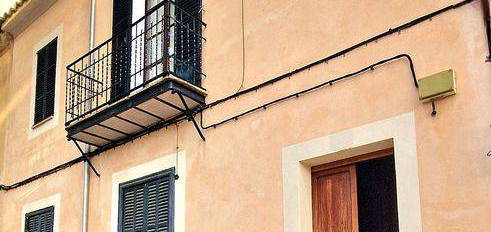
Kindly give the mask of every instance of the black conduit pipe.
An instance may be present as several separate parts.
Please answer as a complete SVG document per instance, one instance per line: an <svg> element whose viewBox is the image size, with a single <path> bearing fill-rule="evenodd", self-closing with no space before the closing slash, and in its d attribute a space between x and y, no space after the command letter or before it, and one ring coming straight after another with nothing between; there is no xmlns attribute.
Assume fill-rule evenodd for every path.
<svg viewBox="0 0 491 232"><path fill-rule="evenodd" d="M52 174L65 169L80 162L84 161L84 157L79 157L60 165L56 166L56 167L38 174L34 176L28 178L24 180L8 186L2 185L0 185L0 190L4 190L6 191L17 188L38 179Z"/></svg>
<svg viewBox="0 0 491 232"><path fill-rule="evenodd" d="M334 83L357 76L363 73L368 71L373 70L379 66L402 58L406 58L409 62L409 66L414 84L416 88L419 88L415 74L413 62L410 56L406 54L401 54L390 58L382 60L351 73L338 77L322 83L310 88L291 94L281 98L276 99L267 103L256 107L239 114L226 119L217 123L212 124L207 126L203 126L203 118L201 113L201 128L204 129L215 128L220 125L224 124L231 121L237 120L242 117L262 109L265 109L270 106L293 98L297 98L303 95L327 86L332 86Z"/></svg>
<svg viewBox="0 0 491 232"><path fill-rule="evenodd" d="M252 87L245 89L236 93L210 103L201 107L200 111L217 105L240 96L256 90L267 86L284 79L309 69L320 64L325 63L335 58L345 55L350 52L356 49L369 44L378 40L385 37L409 28L430 19L434 17L450 10L455 9L472 2L476 0L465 0L460 2L446 7L415 19L409 22L403 24L394 28L390 28L386 31L354 45L321 59L279 76L264 82Z"/></svg>
<svg viewBox="0 0 491 232"><path fill-rule="evenodd" d="M377 35L336 53L287 73L252 87L243 90L224 98L215 101L197 109L194 114L200 113L204 110L240 96L264 87L309 69L317 65L321 64L338 57L346 54L358 48L387 36L394 34L423 22L450 10L455 9L472 2L476 0L465 0L458 3L454 4L420 17L411 21L394 28L392 28L383 33ZM80 162L84 161L83 157L79 157L41 173L11 185L4 185L0 184L0 190L6 191L17 188L24 185L41 178L65 169ZM90 157L98 154L90 153L86 155ZM160 129L163 127L158 127L155 129ZM210 128L208 126L204 128ZM127 140L123 144L128 142Z"/></svg>

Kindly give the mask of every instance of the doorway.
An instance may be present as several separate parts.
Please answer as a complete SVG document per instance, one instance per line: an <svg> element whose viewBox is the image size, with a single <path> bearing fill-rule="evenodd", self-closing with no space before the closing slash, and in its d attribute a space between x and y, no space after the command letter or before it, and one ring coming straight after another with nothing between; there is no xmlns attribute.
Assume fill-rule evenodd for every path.
<svg viewBox="0 0 491 232"><path fill-rule="evenodd" d="M197 86L201 86L201 0L178 0L174 1L154 0L113 0L113 30L111 65L111 78L110 82L111 92L110 99L115 101L125 96L134 89L145 86L148 82L169 73L174 74L187 81Z"/></svg>
<svg viewBox="0 0 491 232"><path fill-rule="evenodd" d="M398 219L394 154L392 148L313 167L312 168L312 175L313 231L318 232L398 232Z"/></svg>
<svg viewBox="0 0 491 232"><path fill-rule="evenodd" d="M164 70L164 56L167 44L164 43L169 39L166 36L169 25L169 12L171 4L164 4L162 0L113 0L113 29L111 79L111 99L116 100L127 95L129 91L138 87L142 86L145 82L162 74Z"/></svg>

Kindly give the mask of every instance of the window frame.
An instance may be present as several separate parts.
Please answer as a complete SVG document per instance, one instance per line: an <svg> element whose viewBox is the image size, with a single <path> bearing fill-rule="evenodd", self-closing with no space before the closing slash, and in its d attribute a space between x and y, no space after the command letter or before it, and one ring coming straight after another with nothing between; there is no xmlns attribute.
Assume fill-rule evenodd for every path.
<svg viewBox="0 0 491 232"><path fill-rule="evenodd" d="M122 215L123 211L123 205L124 189L133 187L134 186L153 181L160 178L166 178L168 175L170 180L169 189L169 213L168 224L169 222L168 231L170 232L174 232L174 222L175 210L174 206L175 202L175 181L174 177L175 173L175 168L171 167L162 171L160 171L141 177L119 184L118 201L118 220L117 231L119 232L123 231L123 225L122 221L123 219Z"/></svg>
<svg viewBox="0 0 491 232"><path fill-rule="evenodd" d="M52 224L51 228L52 228L51 232L53 232L55 227L55 206L53 205L47 207L33 211L25 214L24 227L24 232L29 232L28 229L29 216L30 217L31 217L46 213L48 212L51 213L52 217Z"/></svg>
<svg viewBox="0 0 491 232"><path fill-rule="evenodd" d="M35 60L36 58L35 67L35 72L34 83L35 81L34 90L34 106L33 113L32 117L33 117L32 123L34 128L53 118L55 116L56 106L56 94L57 96L56 90L58 71L58 63L59 37L55 36L54 38L50 39L48 43L47 43L41 48L36 51ZM52 112L49 116L47 113L47 101L46 99L48 95L47 84L48 75L46 73L50 69L43 70L42 72L44 76L43 78L44 96L42 96L43 101L42 108L43 113L42 118L38 121L36 121L36 112L37 108L36 108L38 100L38 92L37 88L40 83L38 83L40 74L39 69L39 53L45 49L48 49L48 46L52 46L53 43L55 43L54 49L56 49L54 63L50 66L53 66L54 76L53 78L54 82L51 86L53 87L53 103L52 101L53 107ZM50 61L47 58L45 62Z"/></svg>
<svg viewBox="0 0 491 232"><path fill-rule="evenodd" d="M29 85L25 89L21 89L18 91L24 91L29 92L29 113L28 120L25 121L25 127L28 128L28 140L32 140L58 126L59 124L60 115L64 115L63 110L60 106L64 99L62 99L63 94L62 88L63 78L62 76L63 72L62 68L63 50L64 37L63 35L64 27L63 22L51 28L47 28L46 33L39 38L38 41L32 44L30 66L30 76ZM41 123L34 125L35 92L37 65L37 52L45 46L55 38L57 38L57 57L56 66L55 103L54 114L52 118L48 119Z"/></svg>

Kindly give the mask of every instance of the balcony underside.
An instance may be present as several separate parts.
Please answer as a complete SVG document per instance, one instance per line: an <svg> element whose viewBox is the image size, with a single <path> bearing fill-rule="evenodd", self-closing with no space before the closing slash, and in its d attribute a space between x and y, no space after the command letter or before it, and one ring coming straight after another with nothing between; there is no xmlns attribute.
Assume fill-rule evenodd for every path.
<svg viewBox="0 0 491 232"><path fill-rule="evenodd" d="M157 128L186 118L192 110L204 104L204 98L206 94L202 89L170 75L161 79L137 92L136 92L105 107L96 110L82 120L70 123L66 128L68 133L67 137L70 139L92 145L101 148L111 146L113 147L142 135Z"/></svg>

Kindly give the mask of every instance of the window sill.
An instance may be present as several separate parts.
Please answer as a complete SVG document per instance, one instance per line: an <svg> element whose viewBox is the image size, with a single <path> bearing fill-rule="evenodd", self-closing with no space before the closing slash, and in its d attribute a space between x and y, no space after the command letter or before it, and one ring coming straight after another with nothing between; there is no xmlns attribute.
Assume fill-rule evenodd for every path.
<svg viewBox="0 0 491 232"><path fill-rule="evenodd" d="M35 129L39 127L52 119L53 119L53 116L50 116L46 118L39 122L34 124L34 125L30 128Z"/></svg>

